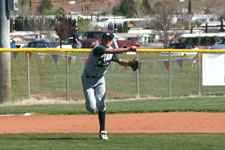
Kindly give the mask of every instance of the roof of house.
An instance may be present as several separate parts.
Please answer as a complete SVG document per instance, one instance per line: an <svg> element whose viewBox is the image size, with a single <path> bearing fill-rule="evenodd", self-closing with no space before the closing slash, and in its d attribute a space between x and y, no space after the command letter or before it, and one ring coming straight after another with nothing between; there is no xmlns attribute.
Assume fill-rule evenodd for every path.
<svg viewBox="0 0 225 150"><path fill-rule="evenodd" d="M146 33L117 33L118 38L119 37L126 38L131 38L144 37L152 37L150 34Z"/></svg>

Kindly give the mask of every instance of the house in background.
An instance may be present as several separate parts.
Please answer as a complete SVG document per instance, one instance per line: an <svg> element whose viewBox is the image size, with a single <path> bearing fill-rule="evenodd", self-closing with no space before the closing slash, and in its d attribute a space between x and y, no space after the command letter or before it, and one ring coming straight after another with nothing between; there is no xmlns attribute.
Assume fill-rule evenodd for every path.
<svg viewBox="0 0 225 150"><path fill-rule="evenodd" d="M131 29L127 32L129 33L122 33L117 36L120 36L126 38L133 41L133 42L137 42L143 45L146 45L150 43L154 43L157 39L157 38L156 34L157 35L154 30L150 30L141 28L129 28Z"/></svg>
<svg viewBox="0 0 225 150"><path fill-rule="evenodd" d="M147 33L117 33L117 36L124 39L130 40L134 43L138 43L142 45L146 45L150 43L153 43L154 41L154 37L151 35Z"/></svg>

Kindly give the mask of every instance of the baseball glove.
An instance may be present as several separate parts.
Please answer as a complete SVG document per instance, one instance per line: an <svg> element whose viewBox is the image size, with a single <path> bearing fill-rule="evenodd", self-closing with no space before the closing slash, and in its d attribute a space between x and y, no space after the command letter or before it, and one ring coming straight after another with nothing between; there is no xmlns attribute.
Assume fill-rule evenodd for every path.
<svg viewBox="0 0 225 150"><path fill-rule="evenodd" d="M130 61L129 61L128 65L132 68L133 71L136 71L137 70L139 66L139 62L138 59L134 59Z"/></svg>

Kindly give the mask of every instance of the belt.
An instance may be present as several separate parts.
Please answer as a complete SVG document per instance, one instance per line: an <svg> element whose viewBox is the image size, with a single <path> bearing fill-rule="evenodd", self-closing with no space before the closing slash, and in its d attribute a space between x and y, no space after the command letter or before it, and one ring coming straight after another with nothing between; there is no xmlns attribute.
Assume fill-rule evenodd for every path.
<svg viewBox="0 0 225 150"><path fill-rule="evenodd" d="M86 78L99 78L96 76L86 75Z"/></svg>

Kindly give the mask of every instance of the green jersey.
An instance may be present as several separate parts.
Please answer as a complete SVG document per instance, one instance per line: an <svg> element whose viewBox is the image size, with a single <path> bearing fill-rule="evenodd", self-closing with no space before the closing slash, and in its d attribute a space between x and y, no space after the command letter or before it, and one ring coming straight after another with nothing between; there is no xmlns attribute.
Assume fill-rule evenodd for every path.
<svg viewBox="0 0 225 150"><path fill-rule="evenodd" d="M110 61L117 61L119 60L119 56L116 54L107 54L103 52L108 48L104 47L106 46L100 45L92 49L90 53L89 54L88 60L86 65L84 69L84 74L87 75L99 77L103 76L106 71L106 70L110 63Z"/></svg>

